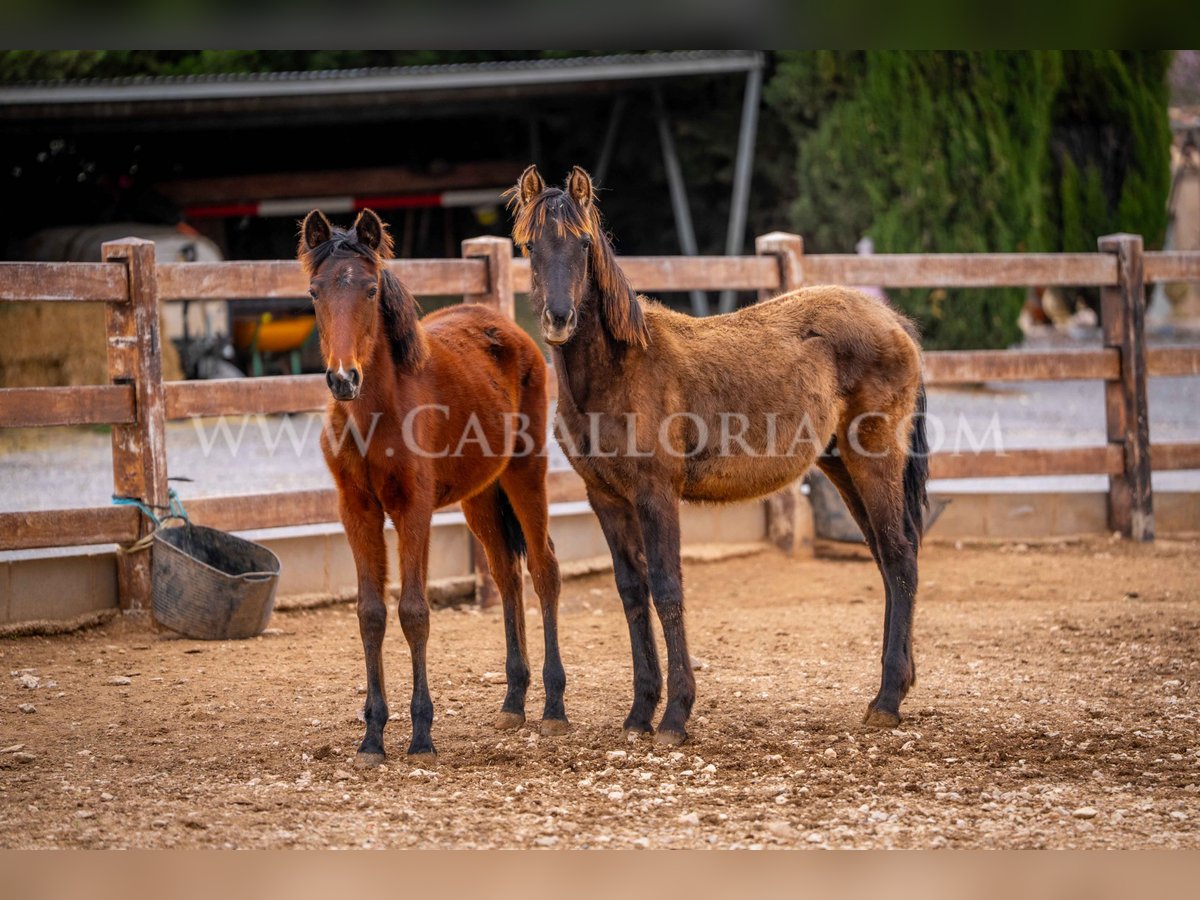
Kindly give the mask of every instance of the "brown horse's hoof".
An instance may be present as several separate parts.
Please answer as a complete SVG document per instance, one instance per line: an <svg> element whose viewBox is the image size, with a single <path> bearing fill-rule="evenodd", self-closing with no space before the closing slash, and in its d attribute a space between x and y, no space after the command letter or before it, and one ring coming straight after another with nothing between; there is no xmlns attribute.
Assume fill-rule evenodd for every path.
<svg viewBox="0 0 1200 900"><path fill-rule="evenodd" d="M506 731L519 729L525 723L525 715L522 713L518 713L506 711L502 711L497 714L494 725L497 730Z"/></svg>
<svg viewBox="0 0 1200 900"><path fill-rule="evenodd" d="M378 767L386 761L385 754L381 753L367 752L358 752L355 758L355 763L356 767L367 769Z"/></svg>
<svg viewBox="0 0 1200 900"><path fill-rule="evenodd" d="M407 754L407 760L410 765L420 768L430 768L437 764L437 756L436 752L421 752L419 753L411 753Z"/></svg>
<svg viewBox="0 0 1200 900"><path fill-rule="evenodd" d="M892 729L897 727L900 723L901 719L898 713L893 713L879 708L872 704L870 704L863 719L863 724L869 727L885 729Z"/></svg>
<svg viewBox="0 0 1200 900"><path fill-rule="evenodd" d="M654 740L656 744L664 746L679 746L685 743L687 736L686 732L666 729L660 729L655 735Z"/></svg>
<svg viewBox="0 0 1200 900"><path fill-rule="evenodd" d="M541 720L540 729L540 735L547 737L553 737L565 735L570 731L570 726L568 721L565 719L545 719Z"/></svg>

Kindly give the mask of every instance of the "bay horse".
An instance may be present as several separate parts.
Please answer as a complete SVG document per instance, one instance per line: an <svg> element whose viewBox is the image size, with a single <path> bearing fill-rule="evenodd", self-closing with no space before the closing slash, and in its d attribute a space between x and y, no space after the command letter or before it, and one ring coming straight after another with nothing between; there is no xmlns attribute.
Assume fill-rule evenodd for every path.
<svg viewBox="0 0 1200 900"><path fill-rule="evenodd" d="M387 267L393 240L375 212L363 209L350 230L332 227L322 212L313 209L302 222L298 257L309 283L331 395L320 445L337 487L340 517L355 560L358 580L357 612L367 668L366 732L356 757L359 765L374 766L385 760L382 734L389 715L385 694L382 646L387 617L385 602L387 575L384 523L389 516L398 534L401 587L398 616L412 656L412 740L407 753L414 762L433 762L436 753L431 734L433 710L426 671L429 612L426 591L432 513L440 507L459 502L468 525L482 544L502 599L507 649L507 692L495 726L507 730L523 725L529 670L526 654L521 557L525 555L542 611L545 647L543 735L562 734L569 728L563 701L565 676L558 648L557 626L560 574L548 528L546 461L547 372L542 354L532 339L503 314L478 304L457 305L421 318L417 300ZM356 440L344 440L349 428Z"/></svg>
<svg viewBox="0 0 1200 900"><path fill-rule="evenodd" d="M857 291L832 286L804 288L726 315L694 319L636 295L621 270L601 222L592 180L582 168L573 168L563 189L547 186L533 165L508 193L514 217L513 238L531 262L531 299L559 381L558 432L607 539L631 637L635 697L624 728L629 736L654 732L651 721L660 699L662 679L648 615L651 594L664 633L668 655L667 702L655 739L665 745L681 744L694 701L695 685L685 632L680 546L679 502L724 503L764 496L791 484L815 462L836 485L861 528L883 578L886 592L881 687L865 713L865 724L892 728L900 722L900 703L915 680L911 631L928 467L920 348L912 325L893 309Z"/></svg>

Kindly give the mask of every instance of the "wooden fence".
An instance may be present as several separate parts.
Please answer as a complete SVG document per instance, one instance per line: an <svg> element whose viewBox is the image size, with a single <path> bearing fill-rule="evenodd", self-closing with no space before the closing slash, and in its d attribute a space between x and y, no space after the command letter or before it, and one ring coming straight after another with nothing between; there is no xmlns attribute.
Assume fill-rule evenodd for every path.
<svg viewBox="0 0 1200 900"><path fill-rule="evenodd" d="M925 355L925 380L931 385L1041 379L1097 379L1105 381L1107 443L1085 448L1035 449L963 455L937 453L931 459L931 477L1107 474L1110 527L1138 541L1154 539L1151 469L1200 469L1200 443L1150 445L1146 393L1146 376L1200 375L1200 347L1146 349L1144 320L1146 283L1200 280L1200 252L1145 253L1138 235L1101 237L1097 254L805 255L799 236L776 233L758 238L755 257L629 257L620 262L636 288L647 293L696 289L758 291L763 297L812 283L909 287L1100 286L1103 348L1090 350L930 352ZM0 389L0 427L111 424L114 493L160 508L167 504L166 421L205 416L309 411L323 408L328 393L321 375L164 383L161 369L159 304L187 299L252 299L305 296L308 288L295 261L155 264L153 243L133 238L105 243L100 263L0 263L0 301L103 302L106 307L109 384L96 386ZM395 260L391 269L418 295L457 295L513 314L514 294L529 290L529 262L512 256L512 242L501 237L464 240L461 260ZM148 526L134 507L115 507L0 513L0 550L136 542ZM229 531L336 521L336 494L331 489L191 499L187 505L192 520ZM149 552L118 553L119 592L124 609L143 610L149 606ZM550 473L551 502L585 499L581 480L571 471ZM787 516L786 503L771 516Z"/></svg>

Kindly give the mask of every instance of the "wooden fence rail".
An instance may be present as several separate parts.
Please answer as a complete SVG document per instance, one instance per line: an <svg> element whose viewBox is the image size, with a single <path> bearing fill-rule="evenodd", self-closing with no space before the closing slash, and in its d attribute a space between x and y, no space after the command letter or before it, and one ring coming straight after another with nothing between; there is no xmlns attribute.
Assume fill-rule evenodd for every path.
<svg viewBox="0 0 1200 900"><path fill-rule="evenodd" d="M1152 540L1154 532L1150 470L1200 468L1200 443L1150 444L1145 388L1147 376L1200 375L1200 347L1145 347L1145 284L1154 282L1200 280L1200 252L1145 253L1137 235L1103 237L1095 254L1026 254L806 255L799 236L777 233L758 238L754 257L627 257L620 264L639 291L756 290L761 298L816 282L905 287L1019 287L1033 284L1101 287L1102 348L1046 352L983 351L926 353L925 380L931 385L997 381L1093 379L1105 382L1107 443L1097 446L964 454L936 453L930 461L934 478L1097 474L1109 476L1109 525L1135 540ZM0 389L0 427L111 424L114 493L163 507L167 496L166 421L211 416L305 412L324 408L328 391L320 375L163 383L161 371L159 304L186 299L303 298L307 288L297 263L286 261L155 264L153 244L133 238L106 243L101 263L0 263L0 301L97 302L106 304L109 383L90 387ZM514 315L514 294L529 291L529 261L513 257L511 241L499 237L464 241L461 260L395 260L391 269L418 295L458 295ZM0 513L0 550L113 543L130 546L148 527L136 509L110 508ZM320 490L190 499L187 507L193 520L229 531L336 521L336 492ZM118 555L120 600L127 611L149 607L149 556L145 551ZM781 546L793 548L798 538L793 525L798 487L767 499L769 533ZM549 474L551 501L584 500L583 482L569 470ZM488 603L494 594L482 552L475 551L479 599Z"/></svg>

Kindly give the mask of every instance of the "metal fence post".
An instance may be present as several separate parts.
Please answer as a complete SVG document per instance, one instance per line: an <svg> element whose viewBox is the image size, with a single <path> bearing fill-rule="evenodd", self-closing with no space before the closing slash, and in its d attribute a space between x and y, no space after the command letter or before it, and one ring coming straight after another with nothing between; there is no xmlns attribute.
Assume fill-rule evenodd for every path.
<svg viewBox="0 0 1200 900"><path fill-rule="evenodd" d="M512 277L513 244L510 238L488 236L467 239L462 242L462 254L464 258L480 258L484 260L486 269L486 289L484 293L464 295L463 301L485 304L499 311L512 320L516 317ZM475 578L476 603L481 609L498 606L501 600L497 586L491 576L485 551L478 538L471 534L471 560Z"/></svg>
<svg viewBox="0 0 1200 900"><path fill-rule="evenodd" d="M114 495L136 499L153 508L168 505L167 465L165 451L165 415L155 243L137 238L124 238L102 244L102 260L123 263L128 277L128 301L106 302L108 375L111 384L132 384L135 398L135 423L111 426ZM127 551L128 544L117 554L118 586L121 607L125 612L144 616L151 611L151 554L149 548ZM140 516L138 538L148 535L154 526Z"/></svg>
<svg viewBox="0 0 1200 900"><path fill-rule="evenodd" d="M1101 321L1104 346L1117 349L1120 360L1119 378L1105 383L1107 435L1109 443L1121 445L1123 453L1123 472L1109 475L1109 527L1134 540L1145 542L1154 540L1154 525L1147 392L1147 374L1145 328L1145 295L1142 236L1127 234L1102 236L1098 242L1099 251L1116 255L1118 284L1101 288Z"/></svg>
<svg viewBox="0 0 1200 900"><path fill-rule="evenodd" d="M766 498L767 534L769 540L790 556L813 556L815 530L811 505L808 498L802 491L799 481ZM774 255L778 263L780 275L780 294L791 291L803 286L803 237L779 231L756 237L755 247L757 255ZM760 289L758 299L764 300L776 295L774 291Z"/></svg>

